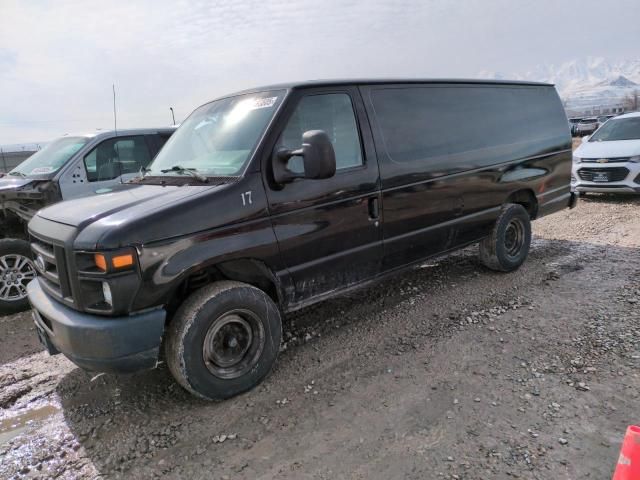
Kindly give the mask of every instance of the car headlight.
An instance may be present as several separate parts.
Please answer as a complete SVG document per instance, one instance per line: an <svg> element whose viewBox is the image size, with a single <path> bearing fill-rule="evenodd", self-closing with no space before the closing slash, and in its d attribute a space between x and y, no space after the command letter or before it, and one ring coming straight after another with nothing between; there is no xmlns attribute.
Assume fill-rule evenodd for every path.
<svg viewBox="0 0 640 480"><path fill-rule="evenodd" d="M132 247L115 250L97 251L75 251L75 269L77 273L78 289L74 293L74 300L81 310L93 313L112 315L122 315L128 312L140 284L138 255L136 249Z"/></svg>
<svg viewBox="0 0 640 480"><path fill-rule="evenodd" d="M572 158L574 164L575 163L581 163L581 158L574 155Z"/></svg>
<svg viewBox="0 0 640 480"><path fill-rule="evenodd" d="M632 163L640 163L640 155L636 156L633 156L629 158L629 162Z"/></svg>

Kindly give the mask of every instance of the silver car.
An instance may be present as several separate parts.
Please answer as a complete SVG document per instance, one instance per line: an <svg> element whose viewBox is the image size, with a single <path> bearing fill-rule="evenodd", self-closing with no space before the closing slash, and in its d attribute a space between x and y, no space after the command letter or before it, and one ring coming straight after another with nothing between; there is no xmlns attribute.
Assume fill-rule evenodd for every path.
<svg viewBox="0 0 640 480"><path fill-rule="evenodd" d="M119 183L123 183L139 175L141 170L146 167L172 134L176 128L107 131L80 135L67 135L51 142L13 169L0 180L0 315L22 310L28 307L26 295L26 285L35 275L25 226L38 210L62 200L88 196L106 192Z"/></svg>

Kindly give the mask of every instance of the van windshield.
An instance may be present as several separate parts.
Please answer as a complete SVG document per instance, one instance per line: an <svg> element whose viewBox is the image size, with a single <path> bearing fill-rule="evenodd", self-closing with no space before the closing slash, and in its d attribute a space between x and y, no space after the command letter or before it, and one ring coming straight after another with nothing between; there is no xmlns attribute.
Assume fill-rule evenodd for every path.
<svg viewBox="0 0 640 480"><path fill-rule="evenodd" d="M244 166L247 162L284 96L284 90L246 94L222 99L203 105L192 113L167 142L149 167L147 173L152 176L185 175L190 170L206 176L231 176L240 174Z"/></svg>
<svg viewBox="0 0 640 480"><path fill-rule="evenodd" d="M640 139L640 117L632 117L630 118L613 119L608 121L592 135L588 142L612 141Z"/></svg>
<svg viewBox="0 0 640 480"><path fill-rule="evenodd" d="M9 172L9 175L21 176L44 175L53 173L60 169L72 156L91 139L88 137L63 137L48 144L41 150L35 153Z"/></svg>

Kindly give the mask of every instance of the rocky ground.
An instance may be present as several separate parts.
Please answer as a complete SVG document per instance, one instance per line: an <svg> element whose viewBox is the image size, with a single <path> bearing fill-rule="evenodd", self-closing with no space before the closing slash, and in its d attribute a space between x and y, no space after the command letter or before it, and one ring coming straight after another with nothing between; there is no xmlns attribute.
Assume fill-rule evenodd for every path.
<svg viewBox="0 0 640 480"><path fill-rule="evenodd" d="M334 479L400 478L501 479L609 479L612 473L626 426L640 421L640 198L592 195L575 208L534 222L535 237L529 259L519 271L509 274L491 273L478 264L475 247L427 264L361 292L315 306L287 319L285 348L273 373L260 388L227 402L211 403L192 398L173 382L166 368L131 376L93 376L77 369L62 356L50 357L40 350L28 314L0 318L0 478L193 478L220 479L293 478Z"/></svg>

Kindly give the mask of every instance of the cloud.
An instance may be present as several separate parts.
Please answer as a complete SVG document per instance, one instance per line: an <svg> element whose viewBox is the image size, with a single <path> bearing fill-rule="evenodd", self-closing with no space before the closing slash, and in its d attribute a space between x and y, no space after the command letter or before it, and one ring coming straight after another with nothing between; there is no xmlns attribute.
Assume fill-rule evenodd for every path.
<svg viewBox="0 0 640 480"><path fill-rule="evenodd" d="M612 57L633 54L640 40L640 30L621 27L640 13L640 4L631 0L605 2L594 0L556 2L549 0L472 0L453 2L446 0L350 0L300 1L270 0L168 1L160 0L93 2L70 0L27 2L4 0L0 4L0 144L46 140L65 133L113 127L111 85L115 82L118 93L118 115L120 127L167 125L170 120L169 106L173 106L180 120L200 104L229 92L259 85L301 79L360 77L470 77L482 70L519 71L540 63L557 62L590 54Z"/></svg>
<svg viewBox="0 0 640 480"><path fill-rule="evenodd" d="M17 57L15 52L9 50L4 48L0 48L0 72L8 72L15 66Z"/></svg>

